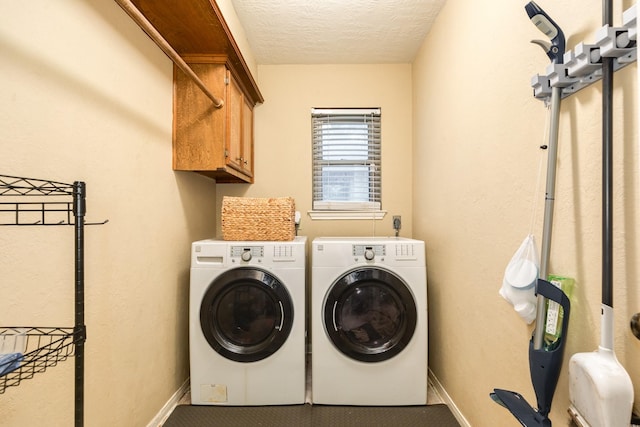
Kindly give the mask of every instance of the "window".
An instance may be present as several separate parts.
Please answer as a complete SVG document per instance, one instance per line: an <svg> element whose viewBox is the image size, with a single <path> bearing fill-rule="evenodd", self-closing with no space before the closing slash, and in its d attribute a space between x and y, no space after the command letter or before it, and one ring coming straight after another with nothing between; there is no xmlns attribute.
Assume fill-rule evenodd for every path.
<svg viewBox="0 0 640 427"><path fill-rule="evenodd" d="M380 108L376 109L312 109L313 178L313 210L381 210L381 121Z"/></svg>

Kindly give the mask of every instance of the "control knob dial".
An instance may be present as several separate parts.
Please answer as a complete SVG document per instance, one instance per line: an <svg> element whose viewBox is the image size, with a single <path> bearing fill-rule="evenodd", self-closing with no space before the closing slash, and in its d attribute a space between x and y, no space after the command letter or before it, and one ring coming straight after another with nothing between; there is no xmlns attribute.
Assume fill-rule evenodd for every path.
<svg viewBox="0 0 640 427"><path fill-rule="evenodd" d="M371 248L370 250L369 248L365 250L364 255L365 259L370 261L374 259L375 257L375 253Z"/></svg>

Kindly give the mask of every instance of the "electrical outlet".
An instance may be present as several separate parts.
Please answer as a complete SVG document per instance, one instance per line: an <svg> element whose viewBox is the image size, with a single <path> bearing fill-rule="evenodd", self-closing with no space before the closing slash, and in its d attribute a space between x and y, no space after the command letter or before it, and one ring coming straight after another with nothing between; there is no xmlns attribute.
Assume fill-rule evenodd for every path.
<svg viewBox="0 0 640 427"><path fill-rule="evenodd" d="M401 229L401 216L397 215L395 216L393 216L393 229L397 231Z"/></svg>

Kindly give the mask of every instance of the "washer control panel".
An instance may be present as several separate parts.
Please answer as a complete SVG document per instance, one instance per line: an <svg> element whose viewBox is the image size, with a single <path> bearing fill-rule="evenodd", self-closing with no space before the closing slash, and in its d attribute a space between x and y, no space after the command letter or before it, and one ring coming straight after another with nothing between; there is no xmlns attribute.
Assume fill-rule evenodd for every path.
<svg viewBox="0 0 640 427"><path fill-rule="evenodd" d="M231 258L235 258L240 257L242 261L249 262L255 257L260 258L264 256L264 247L260 246L230 246L230 254Z"/></svg>

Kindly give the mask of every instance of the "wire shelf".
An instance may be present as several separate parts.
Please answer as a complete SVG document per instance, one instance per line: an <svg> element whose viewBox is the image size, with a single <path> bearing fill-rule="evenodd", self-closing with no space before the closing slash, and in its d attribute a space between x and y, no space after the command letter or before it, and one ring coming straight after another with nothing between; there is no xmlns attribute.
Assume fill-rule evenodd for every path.
<svg viewBox="0 0 640 427"><path fill-rule="evenodd" d="M9 350L9 355L2 358L0 362L0 394L4 393L8 387L18 386L22 380L31 379L37 373L45 372L49 367L54 367L59 363L74 355L75 346L79 343L83 343L85 339L84 329L57 327L0 327L0 343L4 342L4 351ZM10 348L12 345L16 348L13 352Z"/></svg>
<svg viewBox="0 0 640 427"><path fill-rule="evenodd" d="M6 175L0 175L0 225L73 225L73 208L74 185L55 181L18 177ZM37 196L46 196L47 200L33 201L27 201L24 196L30 197Z"/></svg>
<svg viewBox="0 0 640 427"><path fill-rule="evenodd" d="M0 174L0 225L36 226L49 225L72 225L74 229L74 265L75 269L74 296L75 327L0 327L0 394L4 393L8 387L18 386L23 380L32 378L36 373L43 372L70 357L74 359L75 378L74 397L74 417L75 427L82 427L84 423L84 343L86 339L86 328L84 321L84 225L92 225L105 224L108 220L96 223L85 222L86 206L86 184L80 180L70 184L48 180L12 176Z"/></svg>
<svg viewBox="0 0 640 427"><path fill-rule="evenodd" d="M71 184L55 181L30 178L26 178L0 174L0 226L38 226L75 225L75 218L80 211L84 215L84 205L78 206L79 201L84 204L84 194L80 195L81 190L79 181ZM84 225L102 225L109 221L105 220L101 222L85 222ZM23 198L28 197L41 196L47 197L36 200Z"/></svg>
<svg viewBox="0 0 640 427"><path fill-rule="evenodd" d="M73 184L64 183L55 181L30 178L12 176L8 175L0 175L0 196L38 196L65 195L72 196L74 192Z"/></svg>

